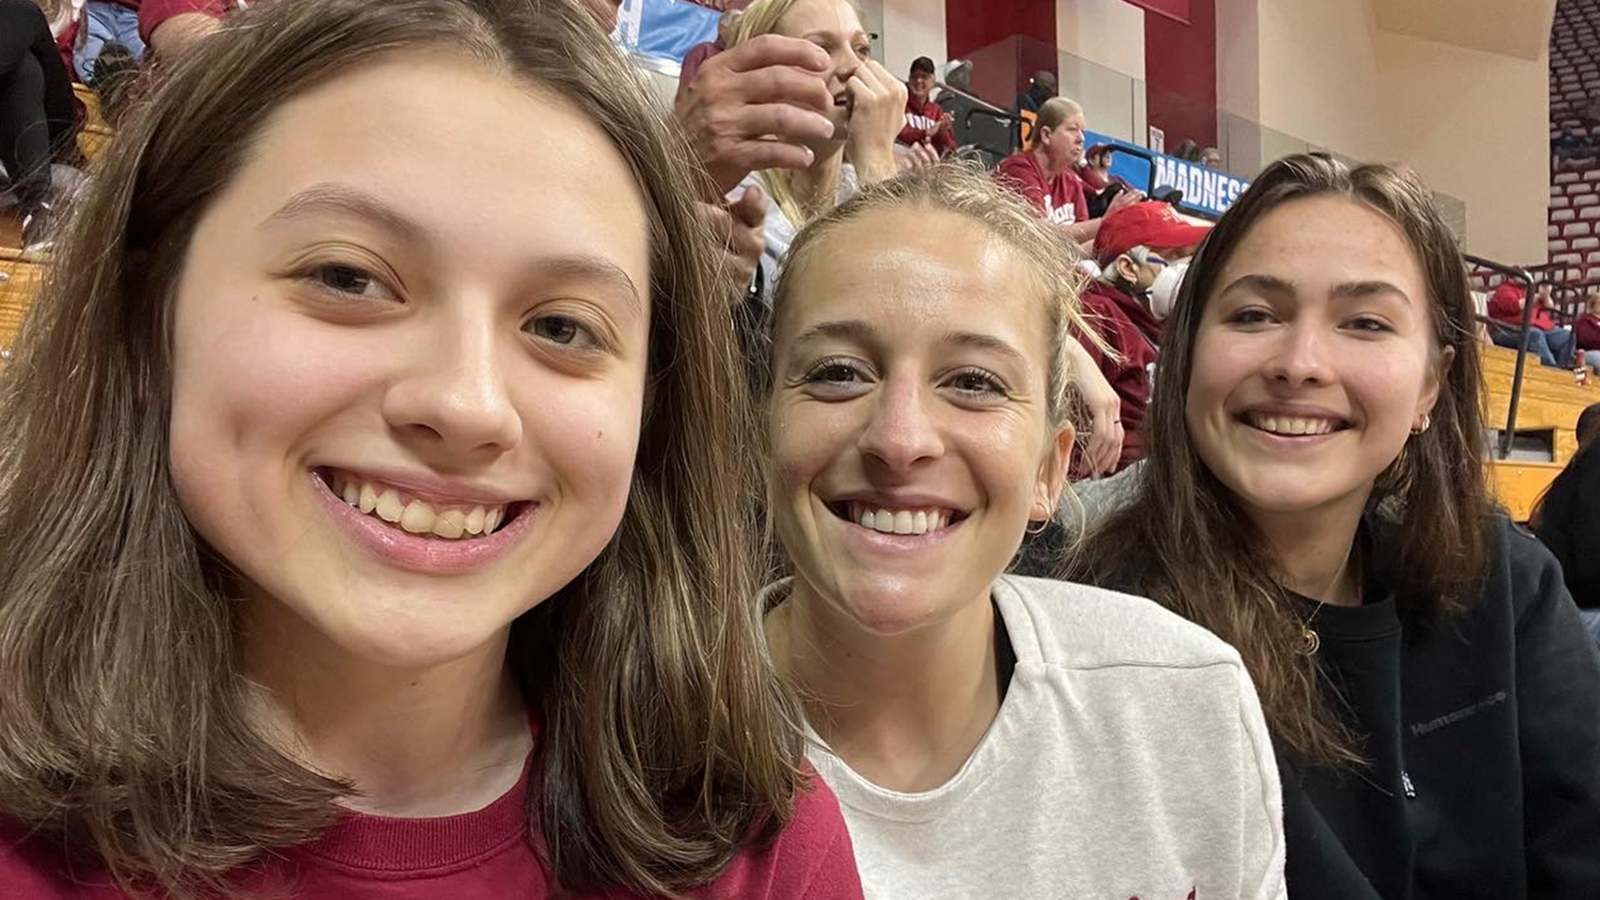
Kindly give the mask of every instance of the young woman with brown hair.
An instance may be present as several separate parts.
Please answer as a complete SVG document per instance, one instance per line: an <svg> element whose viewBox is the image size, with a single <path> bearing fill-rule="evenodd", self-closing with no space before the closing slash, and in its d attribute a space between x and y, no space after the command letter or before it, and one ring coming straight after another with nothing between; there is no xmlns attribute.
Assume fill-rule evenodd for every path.
<svg viewBox="0 0 1600 900"><path fill-rule="evenodd" d="M118 138L70 224L0 392L0 894L36 898L152 896L465 898L566 896L857 897L860 890L836 802L805 770L795 713L763 653L739 508L750 482L741 369L710 235L699 222L684 149L586 13L563 0L324 0L259 4L181 63Z"/></svg>
<svg viewBox="0 0 1600 900"><path fill-rule="evenodd" d="M1149 454L1134 499L1090 533L1074 575L1152 598L1212 630L1239 649L1255 681L1283 766L1290 895L1300 898L1591 898L1600 895L1600 670L1550 553L1492 509L1485 484L1482 394L1471 303L1457 243L1415 177L1384 165L1349 168L1327 157L1305 154L1269 166L1212 231L1189 270L1167 329L1147 426Z"/></svg>

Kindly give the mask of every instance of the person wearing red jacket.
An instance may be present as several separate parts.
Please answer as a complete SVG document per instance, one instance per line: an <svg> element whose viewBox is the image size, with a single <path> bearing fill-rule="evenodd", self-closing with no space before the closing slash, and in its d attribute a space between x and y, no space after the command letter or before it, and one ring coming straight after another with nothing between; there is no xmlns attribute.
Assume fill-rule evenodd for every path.
<svg viewBox="0 0 1600 900"><path fill-rule="evenodd" d="M1576 354L1581 354L1583 363L1588 365L1596 374L1600 376L1600 292L1590 292L1586 298L1584 312L1575 319L1573 326L1577 350Z"/></svg>
<svg viewBox="0 0 1600 900"><path fill-rule="evenodd" d="M935 83L935 66L930 58L923 55L912 62L907 83L906 124L897 138L897 143L908 146L927 145L941 156L950 156L956 148L952 118L930 97Z"/></svg>
<svg viewBox="0 0 1600 900"><path fill-rule="evenodd" d="M1115 472L1144 457L1142 428L1162 336L1161 325L1149 308L1145 298L1165 264L1190 255L1210 229L1182 219L1168 203L1144 200L1107 215L1094 241L1094 252L1103 274L1089 285L1080 299L1087 318L1099 337L1116 355L1108 355L1087 334L1075 334L1120 397L1125 439ZM1112 474L1075 471L1074 475Z"/></svg>
<svg viewBox="0 0 1600 900"><path fill-rule="evenodd" d="M1575 346L1573 329L1565 327L1557 328L1549 312L1550 294L1549 285L1542 285L1536 298L1536 306L1529 318L1526 350L1537 355L1544 366L1565 367L1571 365ZM1492 294L1488 303L1488 315L1498 323L1491 330L1491 339L1499 346L1516 348L1521 340L1517 328L1521 325L1525 291L1520 285L1507 281L1500 284Z"/></svg>

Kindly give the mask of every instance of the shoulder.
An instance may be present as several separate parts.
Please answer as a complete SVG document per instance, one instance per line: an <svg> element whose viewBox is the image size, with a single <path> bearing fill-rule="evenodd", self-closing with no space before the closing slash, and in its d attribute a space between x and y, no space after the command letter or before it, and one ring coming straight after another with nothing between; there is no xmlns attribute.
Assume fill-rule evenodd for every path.
<svg viewBox="0 0 1600 900"><path fill-rule="evenodd" d="M1165 668L1197 668L1220 665L1243 668L1238 653L1219 637L1150 600L1082 584L1045 579L1006 575L996 581L995 591L1010 629L1012 612L1027 616L1037 638L1041 661L1070 668L1100 668L1120 665Z"/></svg>
<svg viewBox="0 0 1600 900"><path fill-rule="evenodd" d="M73 865L64 851L49 839L34 833L10 819L0 818L0 888L0 896L24 898L31 900L111 900L124 897L101 867L91 864Z"/></svg>
<svg viewBox="0 0 1600 900"><path fill-rule="evenodd" d="M1532 534L1513 522L1504 513L1495 512L1488 523L1489 537L1488 545L1492 555L1485 600L1491 602L1509 602L1517 621L1554 601L1557 595L1566 592L1560 566L1552 552Z"/></svg>
<svg viewBox="0 0 1600 900"><path fill-rule="evenodd" d="M832 900L859 900L862 894L852 846L837 799L809 763L805 763L801 787L797 790L790 819L775 839L767 846L748 850L707 890L696 895L707 900L792 900L823 897Z"/></svg>
<svg viewBox="0 0 1600 900"><path fill-rule="evenodd" d="M1037 178L1037 170L1027 152L1019 151L1008 156L999 163L995 174L1033 179Z"/></svg>

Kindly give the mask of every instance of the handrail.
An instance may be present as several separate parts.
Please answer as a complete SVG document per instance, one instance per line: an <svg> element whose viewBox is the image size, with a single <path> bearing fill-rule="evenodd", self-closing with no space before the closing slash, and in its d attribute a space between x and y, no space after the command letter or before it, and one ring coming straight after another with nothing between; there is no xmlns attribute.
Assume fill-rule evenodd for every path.
<svg viewBox="0 0 1600 900"><path fill-rule="evenodd" d="M1525 297L1519 333L1518 351L1514 367L1514 374L1505 428L1501 431L1496 458L1503 460L1507 458L1514 438L1520 394L1523 382L1528 340L1528 332L1533 308L1534 282L1532 275L1525 269L1517 268L1471 255L1464 255L1465 260L1481 268L1496 272L1522 283Z"/></svg>

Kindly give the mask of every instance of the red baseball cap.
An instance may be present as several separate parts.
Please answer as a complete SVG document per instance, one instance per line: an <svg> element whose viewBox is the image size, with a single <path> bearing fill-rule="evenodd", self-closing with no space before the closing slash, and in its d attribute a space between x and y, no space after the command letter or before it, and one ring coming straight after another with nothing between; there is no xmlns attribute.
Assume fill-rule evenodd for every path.
<svg viewBox="0 0 1600 900"><path fill-rule="evenodd" d="M1209 231L1209 227L1195 224L1179 215L1169 203L1158 201L1142 201L1123 208L1105 217L1094 241L1094 254L1097 260L1113 259L1138 246L1161 249L1186 247L1200 242Z"/></svg>

